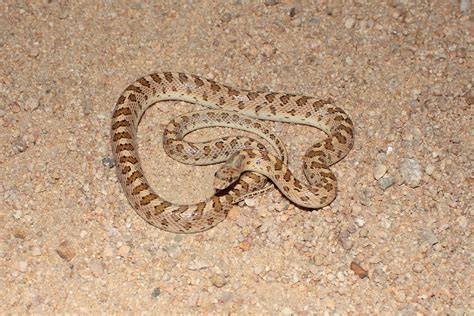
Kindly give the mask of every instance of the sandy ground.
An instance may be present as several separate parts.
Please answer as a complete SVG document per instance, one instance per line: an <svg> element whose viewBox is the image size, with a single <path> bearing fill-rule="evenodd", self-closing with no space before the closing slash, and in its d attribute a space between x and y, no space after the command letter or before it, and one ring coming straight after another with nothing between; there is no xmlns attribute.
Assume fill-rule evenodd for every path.
<svg viewBox="0 0 474 316"><path fill-rule="evenodd" d="M474 99L472 18L453 0L417 1L318 1L133 1L2 1L0 5L0 225L0 312L38 313L71 312L164 312L232 314L373 314L473 314L473 150L472 120ZM123 89L138 77L158 70L194 73L240 88L299 93L329 98L348 112L356 125L356 143L350 154L333 168L339 180L339 196L330 206L310 213L286 201L277 190L236 205L228 219L206 233L187 235L168 234L146 224L128 204L112 169L102 160L110 156L109 130L111 109ZM151 108L140 125L140 145L144 168L155 189L174 202L197 202L212 194L212 174L217 167L185 167L164 156L160 141L163 128L172 116L201 107L168 101ZM274 123L273 128L288 144L292 168L300 169L299 159L308 146L324 135L305 127ZM205 131L198 137L209 137L215 132Z"/></svg>

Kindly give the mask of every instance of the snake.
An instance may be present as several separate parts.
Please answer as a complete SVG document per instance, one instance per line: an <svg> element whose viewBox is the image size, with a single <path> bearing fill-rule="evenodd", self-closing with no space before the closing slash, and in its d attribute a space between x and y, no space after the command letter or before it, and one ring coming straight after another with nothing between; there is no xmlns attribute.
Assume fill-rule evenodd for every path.
<svg viewBox="0 0 474 316"><path fill-rule="evenodd" d="M295 204L307 209L318 209L329 205L337 196L337 179L329 167L344 158L353 147L354 135L354 126L348 115L332 102L314 97L296 94L254 91L234 88L200 76L179 72L158 72L139 78L125 89L116 102L111 121L111 140L112 154L118 179L128 201L140 217L150 224L162 230L175 233L196 233L210 229L225 219L232 206L247 197L268 190L267 178L271 180L282 193ZM188 163L193 160L209 163L226 161L215 173L216 192L210 197L198 203L186 205L173 203L159 196L151 187L142 168L138 151L137 135L139 122L148 108L160 101L183 101L204 106L208 111L192 113L171 121L163 136L164 149L176 160ZM327 137L311 145L302 158L304 174L308 183L300 182L288 168L286 154L283 144L261 120L308 125L323 131ZM183 137L192 130L208 126L227 126L253 132L272 144L266 147L259 142L242 136L234 136L208 141L198 145L184 141Z"/></svg>

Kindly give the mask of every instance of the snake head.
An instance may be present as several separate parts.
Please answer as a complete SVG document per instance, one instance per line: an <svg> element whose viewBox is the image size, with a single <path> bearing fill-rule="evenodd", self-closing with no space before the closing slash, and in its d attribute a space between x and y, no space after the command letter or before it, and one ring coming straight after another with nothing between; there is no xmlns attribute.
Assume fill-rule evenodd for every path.
<svg viewBox="0 0 474 316"><path fill-rule="evenodd" d="M233 167L227 165L223 165L220 169L216 171L214 181L214 186L216 190L223 190L227 188L239 179L240 174L239 170Z"/></svg>
<svg viewBox="0 0 474 316"><path fill-rule="evenodd" d="M214 186L216 190L223 190L227 188L239 179L240 175L244 170L243 169L244 161L245 157L240 152L236 152L228 158L228 159L222 167L216 171L214 181Z"/></svg>

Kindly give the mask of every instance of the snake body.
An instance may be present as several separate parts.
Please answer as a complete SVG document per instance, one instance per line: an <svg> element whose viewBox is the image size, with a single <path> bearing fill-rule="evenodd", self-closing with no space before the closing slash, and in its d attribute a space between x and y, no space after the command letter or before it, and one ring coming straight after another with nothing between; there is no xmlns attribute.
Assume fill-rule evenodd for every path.
<svg viewBox="0 0 474 316"><path fill-rule="evenodd" d="M117 175L127 198L138 214L149 223L163 230L178 233L191 233L203 231L215 226L225 218L232 204L251 194L265 189L263 175L268 176L286 196L296 203L308 208L320 208L332 202L337 194L336 179L328 167L347 155L353 144L353 123L343 110L329 102L306 96L282 93L268 93L240 90L194 75L180 73L162 72L142 77L126 88L117 101L112 116L111 136L113 157L116 164ZM149 106L163 100L177 100L196 103L217 111L219 126L235 126L236 120L242 124L238 128L255 131L265 139L272 141L276 156L258 144L256 148L248 148L250 141L244 141L232 153L229 149L221 158L218 153L223 148L233 148L236 143L235 138L217 140L206 143L198 150L193 146L179 140L180 134L191 116L173 122L163 138L165 147L177 159L185 162L190 160L185 156L197 153L212 161L223 160L230 156L229 160L216 174L216 186L221 190L208 199L193 205L178 205L165 200L152 190L141 167L137 142L137 128L142 116ZM304 124L315 127L326 133L329 137L312 145L303 157L303 171L310 184L306 185L294 178L286 166L286 152L280 142L258 119ZM205 118L195 125L204 126L210 114L205 114ZM235 182L227 188L223 187Z"/></svg>

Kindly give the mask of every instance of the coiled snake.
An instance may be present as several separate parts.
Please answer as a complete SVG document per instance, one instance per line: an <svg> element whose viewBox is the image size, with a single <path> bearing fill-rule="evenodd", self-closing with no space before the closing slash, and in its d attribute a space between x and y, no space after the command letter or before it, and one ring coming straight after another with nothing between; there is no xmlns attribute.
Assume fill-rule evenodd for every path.
<svg viewBox="0 0 474 316"><path fill-rule="evenodd" d="M270 184L265 184L268 176L284 195L298 205L309 208L321 208L332 202L336 195L336 179L329 167L347 155L353 144L353 124L345 112L329 102L306 96L282 93L268 93L240 90L198 76L181 73L162 72L142 77L126 88L118 100L113 111L111 132L113 157L115 161L118 178L127 198L139 215L149 223L163 230L178 233L191 233L203 231L215 226L225 218L231 206L246 197L268 189ZM220 191L204 201L193 205L177 205L165 200L152 190L141 167L137 142L137 128L142 116L149 106L162 100L179 100L199 104L213 110L189 113L174 119L165 130L163 141L166 152L181 162L206 164L227 161L216 173L215 187ZM329 137L312 145L303 157L303 171L310 185L302 183L287 169L286 152L280 140L262 123L261 119L302 124L315 127L326 133ZM183 140L184 135L196 129L208 126L228 126L254 132L270 143L270 150L251 138L232 136L201 143L189 143Z"/></svg>

